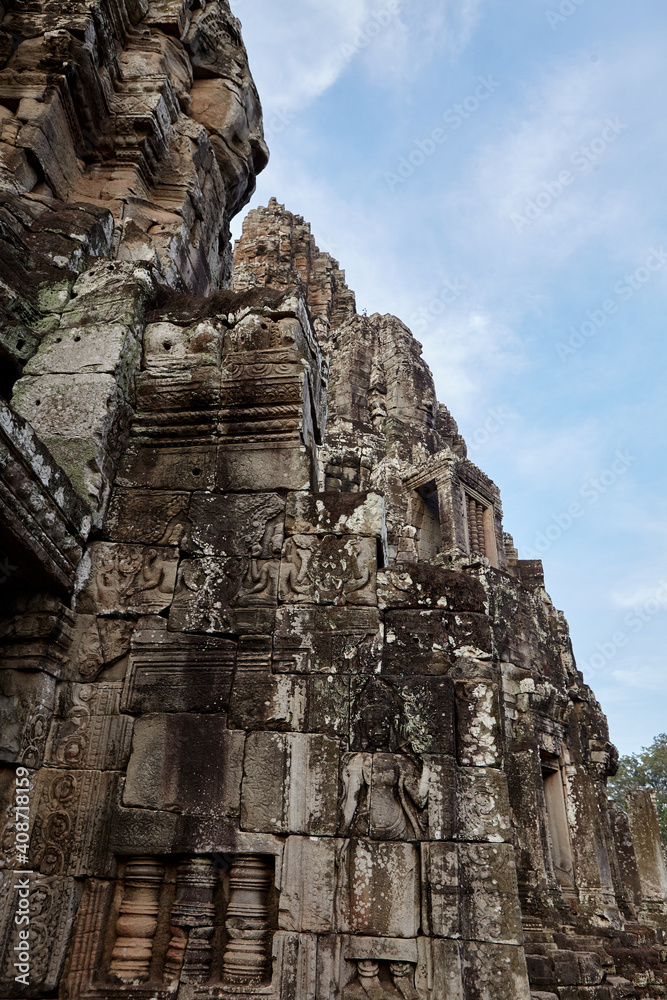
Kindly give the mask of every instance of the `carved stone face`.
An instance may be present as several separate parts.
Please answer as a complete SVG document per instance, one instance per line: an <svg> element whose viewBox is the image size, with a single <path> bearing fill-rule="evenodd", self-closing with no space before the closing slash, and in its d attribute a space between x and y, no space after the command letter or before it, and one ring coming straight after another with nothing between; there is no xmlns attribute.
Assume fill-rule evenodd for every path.
<svg viewBox="0 0 667 1000"><path fill-rule="evenodd" d="M404 723L404 709L399 697L387 684L371 679L359 697L355 710L357 717L355 728L355 742L354 749L365 750L373 752L398 752L405 741L403 737Z"/></svg>
<svg viewBox="0 0 667 1000"><path fill-rule="evenodd" d="M238 201L237 212L254 187L255 177L268 163L268 150L263 138L261 105L248 67L247 55L240 35L238 21L232 16L227 2L216 2L194 12L184 42L190 58L195 79L190 94L192 116L207 129L223 176L232 190L232 196ZM234 65L241 71L231 80L229 67Z"/></svg>
<svg viewBox="0 0 667 1000"><path fill-rule="evenodd" d="M386 710L386 706L380 705L376 705L369 709L365 725L365 732L368 745L368 749L376 751L389 751L392 747L392 742L393 728L392 721L388 716Z"/></svg>

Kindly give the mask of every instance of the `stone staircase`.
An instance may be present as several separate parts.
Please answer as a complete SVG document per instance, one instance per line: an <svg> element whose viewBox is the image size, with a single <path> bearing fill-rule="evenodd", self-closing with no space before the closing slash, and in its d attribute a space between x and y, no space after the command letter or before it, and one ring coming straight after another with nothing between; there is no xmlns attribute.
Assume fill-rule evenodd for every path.
<svg viewBox="0 0 667 1000"><path fill-rule="evenodd" d="M574 927L565 927L560 930L525 929L525 945L532 1000L622 1000L626 998L667 998L667 949L664 932L636 923L627 923L623 931L612 930L594 935L580 935Z"/></svg>

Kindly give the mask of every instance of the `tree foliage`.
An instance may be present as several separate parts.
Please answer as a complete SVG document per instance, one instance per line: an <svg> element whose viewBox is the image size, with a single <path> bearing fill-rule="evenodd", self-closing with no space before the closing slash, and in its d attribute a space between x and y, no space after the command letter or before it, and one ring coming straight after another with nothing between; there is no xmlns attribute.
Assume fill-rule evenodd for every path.
<svg viewBox="0 0 667 1000"><path fill-rule="evenodd" d="M667 732L657 736L649 747L644 748L639 754L620 757L618 772L614 778L610 778L608 788L610 798L622 805L626 791L636 789L649 789L656 793L658 813L663 839L667 842Z"/></svg>

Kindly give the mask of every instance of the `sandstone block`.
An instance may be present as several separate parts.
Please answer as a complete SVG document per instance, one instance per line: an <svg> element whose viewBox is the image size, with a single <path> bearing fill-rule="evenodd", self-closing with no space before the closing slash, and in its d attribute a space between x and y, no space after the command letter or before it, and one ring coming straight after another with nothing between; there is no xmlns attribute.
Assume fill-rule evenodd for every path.
<svg viewBox="0 0 667 1000"><path fill-rule="evenodd" d="M347 959L358 960L405 962L416 965L419 958L418 939L359 936L361 937L349 936L344 939L344 954Z"/></svg>
<svg viewBox="0 0 667 1000"><path fill-rule="evenodd" d="M421 916L422 928L427 935L435 937L456 939L461 937L461 926L459 880L459 856L456 844L446 843L424 843L421 848L421 880L422 884L421 907Z"/></svg>
<svg viewBox="0 0 667 1000"><path fill-rule="evenodd" d="M516 946L500 945L472 942L464 942L462 946L462 964L465 1000L530 1000L530 992L523 949Z"/></svg>
<svg viewBox="0 0 667 1000"><path fill-rule="evenodd" d="M114 378L106 374L73 375L45 374L39 377L26 377L16 388L13 398L13 404L16 410L28 419L42 439L60 436L84 440L97 440L109 423L109 412L118 396L118 388Z"/></svg>
<svg viewBox="0 0 667 1000"><path fill-rule="evenodd" d="M338 887L336 865L343 849L343 842L323 837L291 837L287 841L283 863L283 872L280 896L279 922L281 929L322 934L331 933L334 929L336 899Z"/></svg>
<svg viewBox="0 0 667 1000"><path fill-rule="evenodd" d="M419 937L418 942L418 962L415 979L416 985L422 994L437 1000L444 997L448 1000L464 1000L461 957L461 945L459 941Z"/></svg>
<svg viewBox="0 0 667 1000"><path fill-rule="evenodd" d="M308 489L312 479L312 452L297 441L292 442L266 440L266 443L247 442L235 445L225 443L220 449L217 472L217 487L226 492L246 490L251 491L270 491L275 489L292 490Z"/></svg>
<svg viewBox="0 0 667 1000"><path fill-rule="evenodd" d="M224 717L215 715L167 714L141 717L136 721L123 799L123 806L179 812L197 815L238 816L240 809L240 791L242 774L244 734L226 729Z"/></svg>
<svg viewBox="0 0 667 1000"><path fill-rule="evenodd" d="M46 747L45 764L59 767L101 770L123 770L127 765L130 754L133 720L127 716L73 714L68 718L53 720Z"/></svg>
<svg viewBox="0 0 667 1000"><path fill-rule="evenodd" d="M311 1000L315 995L317 976L317 938L313 935L277 931L273 937L274 975L273 980L277 995L286 1000Z"/></svg>
<svg viewBox="0 0 667 1000"><path fill-rule="evenodd" d="M268 664L246 666L239 661L234 678L229 711L229 721L232 728L248 730L264 729L281 731L300 732L305 729L308 710L307 685L305 678L283 675L273 675Z"/></svg>
<svg viewBox="0 0 667 1000"><path fill-rule="evenodd" d="M500 718L497 691L495 685L486 679L481 678L475 680L455 682L456 693L457 745L459 763L464 766L489 767L500 767L502 750L500 731Z"/></svg>
<svg viewBox="0 0 667 1000"><path fill-rule="evenodd" d="M214 634L233 633L237 631L235 612L237 598L244 576L244 568L241 560L206 557L182 560L179 568L174 599L169 618L169 628L174 631L198 632ZM265 595L261 595L265 602L276 603L278 598L269 592Z"/></svg>
<svg viewBox="0 0 667 1000"><path fill-rule="evenodd" d="M37 773L31 800L31 814L34 818L30 847L30 855L32 866L46 876L71 875L78 877L86 875L108 876L113 865L109 850L108 804L116 802L119 792L119 776L117 772L43 767Z"/></svg>
<svg viewBox="0 0 667 1000"><path fill-rule="evenodd" d="M178 562L178 549L163 547L148 547L105 542L96 542L89 547L87 558L81 566L79 590L76 600L77 611L84 614L133 611L148 614L162 611L170 606L173 598Z"/></svg>
<svg viewBox="0 0 667 1000"><path fill-rule="evenodd" d="M264 588L260 585L265 564L274 558L279 561L284 538L284 517L285 501L275 493L238 495L215 495L208 493L193 493L190 511L191 528L184 543L184 550L220 558L234 557L257 561L257 579L250 577L248 589L260 593Z"/></svg>
<svg viewBox="0 0 667 1000"><path fill-rule="evenodd" d="M450 840L454 836L457 825L457 774L454 758L444 755L424 755L423 762L428 771L428 840Z"/></svg>
<svg viewBox="0 0 667 1000"><path fill-rule="evenodd" d="M344 607L302 607L289 605L279 607L276 616L273 661L274 669L280 672L301 673L319 672L328 673L375 673L382 650L382 629L377 609L348 606Z"/></svg>
<svg viewBox="0 0 667 1000"><path fill-rule="evenodd" d="M142 808L127 808L117 805L110 817L109 847L115 854L140 855L168 855L188 846L181 843L181 817L175 812Z"/></svg>
<svg viewBox="0 0 667 1000"><path fill-rule="evenodd" d="M45 336L41 343L39 351L24 368L25 375L46 376L54 374L81 375L112 375L124 389L128 390L140 356L140 346L137 338L132 330L116 322L81 326L62 325Z"/></svg>
<svg viewBox="0 0 667 1000"><path fill-rule="evenodd" d="M389 567L378 571L378 605L382 610L401 609L441 608L450 611L484 613L486 596L480 583L464 574L423 563L417 563L407 568Z"/></svg>
<svg viewBox="0 0 667 1000"><path fill-rule="evenodd" d="M321 536L329 534L340 536L352 535L373 537L381 540L386 532L384 523L385 511L384 497L374 493L320 493L294 492L287 495L285 529L287 535L317 535Z"/></svg>
<svg viewBox="0 0 667 1000"><path fill-rule="evenodd" d="M462 937L467 940L486 941L496 944L521 945L523 939L513 846L508 844L488 845L459 844L459 874L461 894Z"/></svg>
<svg viewBox="0 0 667 1000"><path fill-rule="evenodd" d="M225 712L229 704L236 653L236 642L209 636L194 636L167 632L165 620L158 618L161 627L141 629L135 634L128 673L124 685L122 705L124 711L136 714L166 712Z"/></svg>
<svg viewBox="0 0 667 1000"><path fill-rule="evenodd" d="M459 825L457 839L468 841L512 842L512 834L507 777L503 771L490 768L460 768L458 772L457 801Z"/></svg>
<svg viewBox="0 0 667 1000"><path fill-rule="evenodd" d="M335 996L337 991L344 988L357 977L357 967L356 963L345 958L346 945L349 938L340 934L318 935L317 970L317 991L316 996L328 997Z"/></svg>
<svg viewBox="0 0 667 1000"><path fill-rule="evenodd" d="M134 432L147 447L155 443L156 432L167 427L174 445L180 444L185 450L190 451L188 430L197 434L199 448L195 445L193 450L196 455L206 444L215 447L218 437L216 430L216 420L221 401L219 368L209 365L192 364L178 368L153 367L136 374L136 403L139 413ZM193 470L192 483L175 482L170 485L174 489L182 488L186 485L193 489L206 489L209 483L201 480L194 482L197 477ZM164 465L162 471L166 471L168 466Z"/></svg>
<svg viewBox="0 0 667 1000"><path fill-rule="evenodd" d="M667 870L656 810L655 799L650 791L633 791L626 794L625 800L629 826L633 837L634 850L641 889L642 899L648 901L667 901Z"/></svg>
<svg viewBox="0 0 667 1000"><path fill-rule="evenodd" d="M135 268L122 263L105 260L97 262L78 277L75 286L75 294L65 305L63 318L68 327L83 327L115 323L140 333L146 300L153 290L153 283L149 271L143 268ZM86 212L97 211L97 206L86 205ZM106 225L113 222L107 217L104 221ZM67 231L72 232L68 225Z"/></svg>
<svg viewBox="0 0 667 1000"><path fill-rule="evenodd" d="M383 672L390 674L412 674L421 675L446 673L461 655L474 655L489 658L492 650L489 622L485 616L468 613L452 613L438 610L428 611L390 611L386 613L385 649L383 659Z"/></svg>
<svg viewBox="0 0 667 1000"><path fill-rule="evenodd" d="M283 550L280 568L280 600L287 603L376 605L375 582L377 568L377 549L374 539L350 536L338 538L330 534L320 538L314 535L293 535L286 540Z"/></svg>
<svg viewBox="0 0 667 1000"><path fill-rule="evenodd" d="M411 677L406 680L385 681L379 678L360 678L352 677L351 688L350 738L352 750L401 750L408 744L415 753L454 754L454 717L452 681L437 677Z"/></svg>
<svg viewBox="0 0 667 1000"><path fill-rule="evenodd" d="M249 734L246 742L242 798L242 825L244 829L274 833L300 833L322 836L331 836L336 832L338 789L338 742L325 736L300 734L256 733Z"/></svg>
<svg viewBox="0 0 667 1000"><path fill-rule="evenodd" d="M558 986L594 986L601 983L604 975L599 957L593 954L562 950L553 953L551 957Z"/></svg>
<svg viewBox="0 0 667 1000"><path fill-rule="evenodd" d="M0 976L13 996L45 995L56 991L59 985L70 941L72 926L81 895L81 884L72 878L59 878L34 875L28 876L29 888L30 942L30 984L27 992L25 985L15 983L16 970L13 964L17 959L16 949L19 944L19 926L14 922L17 911L17 889L26 879L23 872L0 871L0 945L2 952L0 963ZM17 984L18 990L11 989Z"/></svg>
<svg viewBox="0 0 667 1000"><path fill-rule="evenodd" d="M162 368L171 369L186 368L189 364L217 366L220 362L223 336L222 324L213 320L206 320L187 326L178 325L167 321L147 324L144 331L143 342L143 360L145 368Z"/></svg>
<svg viewBox="0 0 667 1000"><path fill-rule="evenodd" d="M321 733L340 738L347 742L349 738L349 719L351 698L349 677L332 675L325 676L311 675L306 680L307 702L305 728L308 732Z"/></svg>
<svg viewBox="0 0 667 1000"><path fill-rule="evenodd" d="M0 761L20 763L23 759L23 755L33 741L37 730L47 726L47 720L54 708L56 685L55 678L40 672L29 673L3 669L0 673Z"/></svg>
<svg viewBox="0 0 667 1000"><path fill-rule="evenodd" d="M345 877L341 902L341 924L339 931L384 937L416 937L419 927L419 860L416 848L408 843L373 842L361 840L348 842L340 864Z"/></svg>
<svg viewBox="0 0 667 1000"><path fill-rule="evenodd" d="M190 494L183 492L171 492L141 489L127 489L118 487L113 491L105 524L105 534L110 541L140 544L171 546L179 544L186 529Z"/></svg>
<svg viewBox="0 0 667 1000"><path fill-rule="evenodd" d="M131 441L123 454L116 479L116 485L129 488L142 487L165 491L214 489L216 484L217 445L213 440L207 444L196 446L166 444L158 448L151 444Z"/></svg>

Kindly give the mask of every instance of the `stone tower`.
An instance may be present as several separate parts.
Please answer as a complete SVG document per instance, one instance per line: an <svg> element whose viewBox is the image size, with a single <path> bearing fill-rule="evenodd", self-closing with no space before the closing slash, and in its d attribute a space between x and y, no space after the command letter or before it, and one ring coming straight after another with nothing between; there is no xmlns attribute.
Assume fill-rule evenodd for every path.
<svg viewBox="0 0 667 1000"><path fill-rule="evenodd" d="M0 993L3 998L126 1000L402 1000L608 1000L666 996L667 876L653 801L646 792L629 796L626 813L610 809L604 786L617 758L601 710L576 668L565 621L546 595L541 563L521 560L503 526L499 489L466 457L466 447L409 330L394 316L360 316L337 262L319 250L307 224L275 201L249 214L232 261L228 223L247 201L267 160L259 107L239 29L226 0L5 0L0 27L0 600L0 810Z"/></svg>

